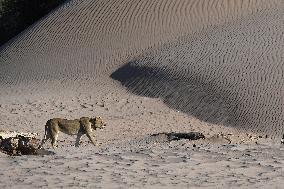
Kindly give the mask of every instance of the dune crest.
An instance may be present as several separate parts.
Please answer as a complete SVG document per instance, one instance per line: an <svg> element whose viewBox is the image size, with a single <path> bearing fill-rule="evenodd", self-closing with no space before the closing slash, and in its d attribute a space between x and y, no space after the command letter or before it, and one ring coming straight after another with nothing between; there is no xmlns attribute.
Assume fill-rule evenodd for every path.
<svg viewBox="0 0 284 189"><path fill-rule="evenodd" d="M147 0L139 1L111 0L107 1L103 0L94 1L90 0L83 1L73 0L63 6L59 9L49 15L5 45L0 52L0 84L15 85L32 81L39 87L47 81L54 80L65 80L86 77L94 77L107 75L111 73L117 68L125 63L126 59L130 58L144 50L153 46L157 46L183 35L187 35L205 28L209 25L218 25L239 18L244 18L261 10L277 6L282 3L276 0L267 1L265 0L256 0L252 1L242 0L237 0L233 1L229 0L174 0Z"/></svg>

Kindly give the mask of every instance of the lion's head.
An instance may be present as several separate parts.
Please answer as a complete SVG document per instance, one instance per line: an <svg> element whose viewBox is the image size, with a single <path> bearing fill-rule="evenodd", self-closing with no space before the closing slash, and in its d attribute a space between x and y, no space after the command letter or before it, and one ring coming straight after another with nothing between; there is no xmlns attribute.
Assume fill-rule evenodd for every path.
<svg viewBox="0 0 284 189"><path fill-rule="evenodd" d="M91 124L92 123L94 129L104 129L106 126L106 124L100 116L98 116L90 120Z"/></svg>

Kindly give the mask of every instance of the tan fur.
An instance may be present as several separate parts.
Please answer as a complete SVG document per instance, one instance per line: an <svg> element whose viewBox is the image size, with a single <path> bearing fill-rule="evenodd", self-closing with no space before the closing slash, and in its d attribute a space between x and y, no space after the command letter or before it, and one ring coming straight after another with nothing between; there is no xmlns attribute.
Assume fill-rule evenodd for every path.
<svg viewBox="0 0 284 189"><path fill-rule="evenodd" d="M75 145L77 147L79 146L80 140L82 135L86 134L87 136L94 145L96 145L96 141L92 131L98 129L103 129L106 125L102 119L101 117L90 118L86 117L81 117L83 118L72 120L70 120L58 118L54 118L47 121L45 128L45 134L44 139L43 139L39 148L41 148L44 143L48 140L51 139L51 143L54 149L56 147L57 142L58 134L60 131L66 134L71 135L77 135L77 137Z"/></svg>

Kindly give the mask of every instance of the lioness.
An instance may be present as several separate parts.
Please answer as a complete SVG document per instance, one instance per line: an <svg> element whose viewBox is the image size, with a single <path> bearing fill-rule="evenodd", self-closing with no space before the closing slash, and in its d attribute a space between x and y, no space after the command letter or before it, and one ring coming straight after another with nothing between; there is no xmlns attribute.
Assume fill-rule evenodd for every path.
<svg viewBox="0 0 284 189"><path fill-rule="evenodd" d="M47 140L51 139L51 143L53 148L57 148L57 144L56 146L59 131L71 135L77 135L77 137L75 145L77 147L79 146L80 140L82 135L86 134L87 136L94 145L96 145L96 141L93 135L92 130L101 129L105 128L106 124L104 122L101 117L90 118L86 117L81 117L80 119L70 120L58 118L55 118L48 120L45 126L45 134L43 139L39 147L39 150Z"/></svg>

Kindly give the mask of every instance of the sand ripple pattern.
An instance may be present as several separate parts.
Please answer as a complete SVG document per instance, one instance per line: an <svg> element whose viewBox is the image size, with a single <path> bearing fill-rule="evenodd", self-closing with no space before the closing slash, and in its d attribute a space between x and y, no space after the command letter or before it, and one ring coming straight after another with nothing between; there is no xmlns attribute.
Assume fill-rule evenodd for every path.
<svg viewBox="0 0 284 189"><path fill-rule="evenodd" d="M106 86L112 86L113 82L109 77L115 70L126 64L130 70L142 74L132 77L121 76L115 79L124 79L123 83L139 94L156 97L162 97L168 105L191 114L206 121L245 128L252 128L256 131L283 133L283 110L282 106L283 86L283 1L279 0L140 0L72 0L38 22L4 46L0 48L0 94L3 99L20 96L22 98L23 94L35 94L40 91L44 94L49 91L63 91L64 88L73 91L80 91L80 86L93 86L96 91L101 90ZM156 49L145 55L143 53L150 49ZM140 58L132 59L142 53ZM133 60L129 65L127 60ZM162 49L158 47L165 45Z"/></svg>
<svg viewBox="0 0 284 189"><path fill-rule="evenodd" d="M9 86L24 83L28 83L32 81L39 86L48 80L70 80L75 81L81 78L85 78L96 77L101 74L110 73L116 68L125 62L126 59L146 49L183 35L202 29L208 25L218 24L254 13L260 10L276 6L282 1L272 0L268 1L264 0L237 0L233 1L229 0L145 0L107 0L88 0L82 1L78 0L74 0L69 2L40 21L0 49L0 83L5 84Z"/></svg>
<svg viewBox="0 0 284 189"><path fill-rule="evenodd" d="M113 73L112 77L120 81L132 91L140 95L164 99L165 103L174 108L188 113L208 122L230 126L257 132L261 132L279 137L284 131L283 97L284 73L283 65L284 43L283 9L275 9L268 11L263 11L245 20L241 19L237 21L220 26L213 26L193 35L181 38L177 41L168 44L159 49L153 49L133 60Z"/></svg>

